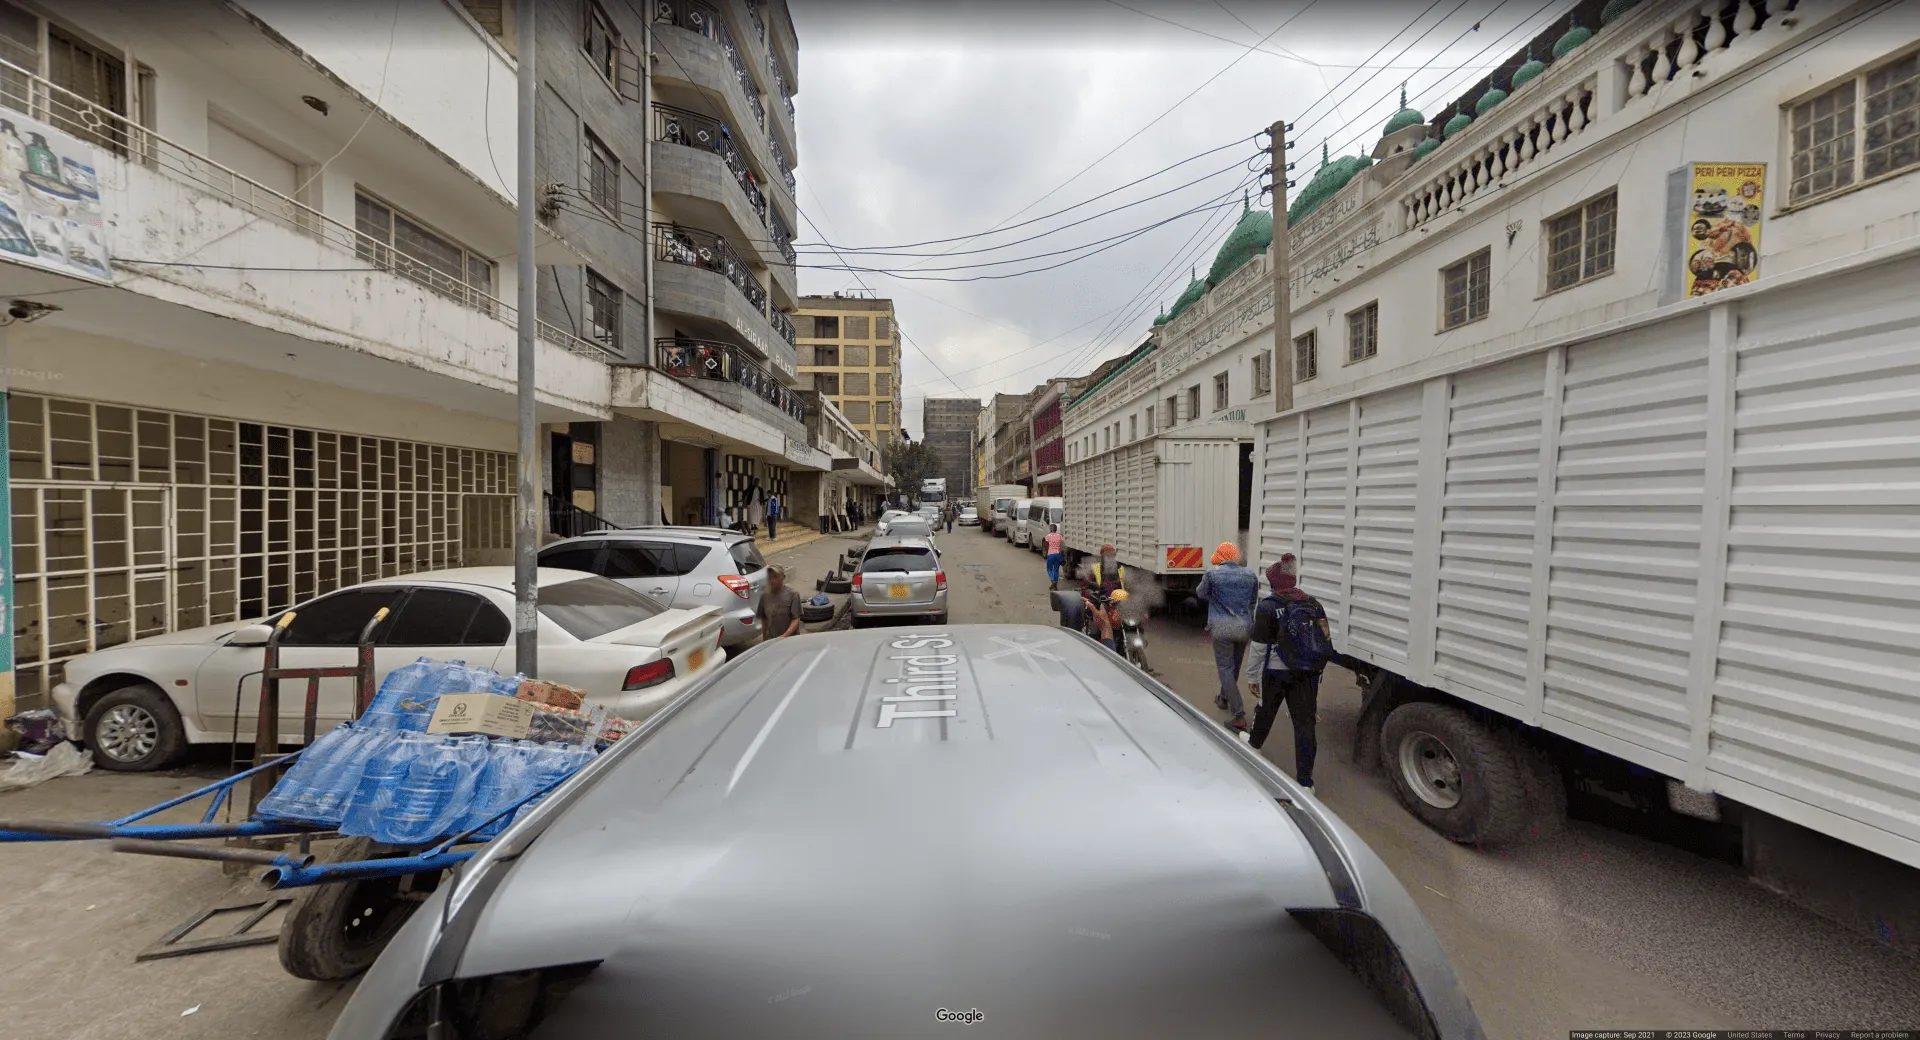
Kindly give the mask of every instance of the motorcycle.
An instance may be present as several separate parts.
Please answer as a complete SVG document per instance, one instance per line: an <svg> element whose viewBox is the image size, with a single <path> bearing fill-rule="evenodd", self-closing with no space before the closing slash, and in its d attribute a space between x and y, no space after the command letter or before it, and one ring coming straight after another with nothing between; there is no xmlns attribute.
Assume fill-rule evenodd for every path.
<svg viewBox="0 0 1920 1040"><path fill-rule="evenodd" d="M1061 624L1066 627L1077 627L1083 634L1113 649L1112 641L1101 640L1097 611L1105 611L1125 603L1129 595L1125 589L1117 589L1108 597L1095 587L1079 591L1056 591L1052 593L1055 609L1061 616ZM1118 650L1128 662L1148 674L1155 674L1147 660L1144 628L1139 618L1131 616L1119 616L1114 631L1120 643ZM1092 612L1085 608L1089 601L1095 606Z"/></svg>

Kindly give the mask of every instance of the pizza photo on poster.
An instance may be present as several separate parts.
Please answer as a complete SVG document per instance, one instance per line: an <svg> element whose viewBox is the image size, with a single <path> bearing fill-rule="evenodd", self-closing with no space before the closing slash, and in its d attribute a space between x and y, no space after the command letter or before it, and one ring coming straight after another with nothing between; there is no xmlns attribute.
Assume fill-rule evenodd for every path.
<svg viewBox="0 0 1920 1040"><path fill-rule="evenodd" d="M67 274L104 280L111 276L94 147L47 124L8 109L0 108L0 257Z"/></svg>
<svg viewBox="0 0 1920 1040"><path fill-rule="evenodd" d="M1757 280L1759 273L1761 221L1766 168L1764 163L1732 164L1701 164L1693 168L1685 269L1685 296L1699 296Z"/></svg>

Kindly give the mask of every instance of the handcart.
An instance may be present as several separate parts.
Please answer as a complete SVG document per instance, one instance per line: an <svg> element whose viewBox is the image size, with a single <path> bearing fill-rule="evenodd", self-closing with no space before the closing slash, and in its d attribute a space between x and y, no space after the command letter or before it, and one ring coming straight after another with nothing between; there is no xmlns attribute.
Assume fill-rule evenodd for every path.
<svg viewBox="0 0 1920 1040"><path fill-rule="evenodd" d="M382 607L361 631L356 664L350 667L280 668L280 641L296 615L290 611L280 617L265 645L254 765L222 780L115 820L87 823L31 819L0 819L0 842L108 840L116 852L218 861L246 868L263 867L264 897L219 904L192 917L138 956L139 961L277 942L283 968L297 977L319 981L344 980L365 970L420 903L435 890L448 871L475 855L486 839L474 835L548 793L564 778L513 803L477 827L424 846L391 846L302 823L263 817L257 811L280 773L314 744L320 679L346 677L354 679L353 717L363 715L376 693L373 634L389 613ZM306 680L302 750L283 755L272 754L280 743L279 686L285 679ZM184 938L216 915L234 910L243 914L238 926L228 935L190 940ZM207 803L199 823L152 823L153 816L203 798ZM278 935L251 930L277 908L292 903ZM245 783L246 818L236 821L217 819ZM312 854L313 841L334 840L325 859ZM223 844L203 844L195 839L223 839Z"/></svg>

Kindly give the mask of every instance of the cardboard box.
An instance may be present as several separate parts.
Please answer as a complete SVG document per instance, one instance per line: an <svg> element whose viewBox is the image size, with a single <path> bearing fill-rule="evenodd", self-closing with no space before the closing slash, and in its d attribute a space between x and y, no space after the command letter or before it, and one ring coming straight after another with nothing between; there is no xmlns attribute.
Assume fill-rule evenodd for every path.
<svg viewBox="0 0 1920 1040"><path fill-rule="evenodd" d="M561 708L579 710L584 704L585 691L557 683L535 679L524 679L520 684L516 695L518 699Z"/></svg>
<svg viewBox="0 0 1920 1040"><path fill-rule="evenodd" d="M478 693L442 695L439 699L426 731L431 734L483 734L491 736L519 739L527 736L535 709L531 703L507 696Z"/></svg>

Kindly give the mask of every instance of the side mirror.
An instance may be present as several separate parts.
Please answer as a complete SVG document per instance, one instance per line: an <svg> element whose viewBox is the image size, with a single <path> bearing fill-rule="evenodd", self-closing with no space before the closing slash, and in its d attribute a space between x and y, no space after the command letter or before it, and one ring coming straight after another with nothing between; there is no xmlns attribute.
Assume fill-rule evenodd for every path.
<svg viewBox="0 0 1920 1040"><path fill-rule="evenodd" d="M271 626L264 624L252 624L236 630L229 637L227 645L235 647L264 647L269 641L274 630Z"/></svg>

